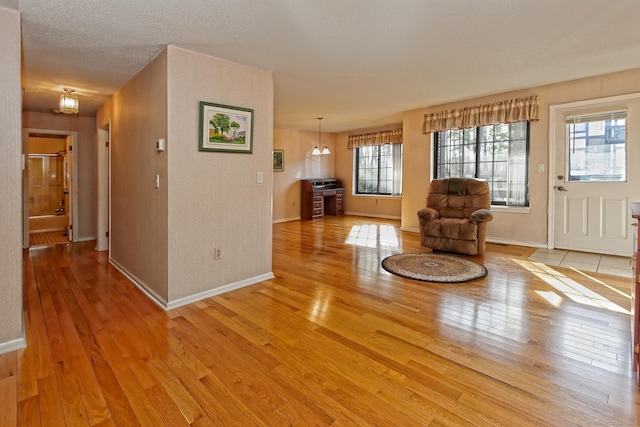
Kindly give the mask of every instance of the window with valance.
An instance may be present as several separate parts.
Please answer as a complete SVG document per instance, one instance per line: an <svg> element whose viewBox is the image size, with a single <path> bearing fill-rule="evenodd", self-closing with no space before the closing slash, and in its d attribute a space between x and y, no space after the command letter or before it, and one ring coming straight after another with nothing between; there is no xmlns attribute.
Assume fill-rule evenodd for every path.
<svg viewBox="0 0 640 427"><path fill-rule="evenodd" d="M403 132L401 128L396 129L363 134L351 135L348 138L348 149L353 149L366 146L372 146L388 144L401 144L402 142Z"/></svg>
<svg viewBox="0 0 640 427"><path fill-rule="evenodd" d="M448 110L437 113L424 114L423 133L434 133L434 178L462 177L484 179L490 184L492 204L516 207L529 207L528 181L529 165L529 122L538 120L538 96L527 97L464 108L460 110Z"/></svg>
<svg viewBox="0 0 640 427"><path fill-rule="evenodd" d="M423 133L438 132L451 129L461 129L470 128L487 125L493 125L501 123L511 123L527 121L538 121L538 96L532 96L525 98L520 98L498 102L468 107L458 110L454 109L450 110L446 110L436 113L429 113L424 115L423 129Z"/></svg>
<svg viewBox="0 0 640 427"><path fill-rule="evenodd" d="M355 194L368 195L379 195L398 196L402 194L402 128L398 129L354 135L350 135L348 139L348 149L354 150L354 181L353 186Z"/></svg>

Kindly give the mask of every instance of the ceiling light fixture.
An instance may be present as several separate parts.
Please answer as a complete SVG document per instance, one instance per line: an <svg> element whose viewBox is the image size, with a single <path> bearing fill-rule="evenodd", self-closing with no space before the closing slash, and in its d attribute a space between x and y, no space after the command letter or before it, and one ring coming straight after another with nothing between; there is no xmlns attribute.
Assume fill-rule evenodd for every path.
<svg viewBox="0 0 640 427"><path fill-rule="evenodd" d="M63 88L66 93L60 95L60 107L59 109L61 113L68 114L77 114L78 112L79 104L78 97L72 94L75 90L67 88Z"/></svg>
<svg viewBox="0 0 640 427"><path fill-rule="evenodd" d="M314 148L312 152L312 155L322 155L331 154L330 151L326 145L323 149L320 149L321 145L321 123L322 117L318 117L320 118L317 118L319 122L318 138L318 142L316 146Z"/></svg>

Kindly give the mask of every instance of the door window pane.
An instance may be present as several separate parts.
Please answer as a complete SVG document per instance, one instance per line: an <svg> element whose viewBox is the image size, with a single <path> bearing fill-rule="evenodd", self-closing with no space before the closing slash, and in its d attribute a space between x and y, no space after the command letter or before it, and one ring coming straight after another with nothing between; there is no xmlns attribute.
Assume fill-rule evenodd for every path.
<svg viewBox="0 0 640 427"><path fill-rule="evenodd" d="M572 123L569 119L567 123L568 153L568 181L626 181L626 113L614 113L605 117L601 116L594 116L582 121L578 118L574 118Z"/></svg>

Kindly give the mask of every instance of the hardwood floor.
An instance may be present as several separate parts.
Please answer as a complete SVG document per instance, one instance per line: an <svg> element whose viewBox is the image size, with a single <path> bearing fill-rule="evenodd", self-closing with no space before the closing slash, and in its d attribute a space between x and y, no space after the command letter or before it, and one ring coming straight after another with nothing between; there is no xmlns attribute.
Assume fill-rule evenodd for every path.
<svg viewBox="0 0 640 427"><path fill-rule="evenodd" d="M3 425L119 425L270 426L274 425L393 426L556 426L635 425L640 422L638 392L631 369L629 279L536 264L526 260L535 249L489 244L485 256L471 258L484 264L490 273L483 279L459 284L424 283L395 276L380 269L383 258L398 252L422 252L416 233L400 232L396 221L347 216L274 224L273 269L276 278L167 312L162 311L107 262L107 253L95 252L93 242L33 248L25 255L24 307L28 348L0 357L0 420Z"/></svg>
<svg viewBox="0 0 640 427"><path fill-rule="evenodd" d="M55 244L61 244L70 243L65 230L60 230L62 231L38 232L29 234L29 243L30 247L39 246L47 246Z"/></svg>

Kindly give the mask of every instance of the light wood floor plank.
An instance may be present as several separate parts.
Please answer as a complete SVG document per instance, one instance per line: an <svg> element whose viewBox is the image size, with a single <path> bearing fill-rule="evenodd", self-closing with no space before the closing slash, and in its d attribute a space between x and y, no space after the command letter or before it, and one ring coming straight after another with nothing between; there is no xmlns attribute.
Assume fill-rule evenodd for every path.
<svg viewBox="0 0 640 427"><path fill-rule="evenodd" d="M197 420L206 416L206 412L198 403L181 382L179 378L174 375L170 370L166 364L159 360L154 358L147 361L146 363L157 378L159 383L170 397L189 424L193 424Z"/></svg>
<svg viewBox="0 0 640 427"><path fill-rule="evenodd" d="M640 422L640 396L631 367L629 301L630 279L545 265L528 261L535 248L488 244L486 254L468 258L486 265L489 273L485 278L458 284L420 282L386 273L379 264L387 256L402 252L426 252L415 233L400 231L398 221L345 216L312 221L295 221L273 225L273 270L275 278L166 312L161 310L109 263L108 253L94 251L95 242L33 247L24 253L24 308L27 348L0 357L0 426L92 425L245 426L334 426L377 425L400 426L505 426L634 425ZM350 233L365 230L376 236L360 245L347 241ZM397 245L379 240L380 230L396 234Z"/></svg>
<svg viewBox="0 0 640 427"><path fill-rule="evenodd" d="M41 413L39 396L36 395L19 401L18 400L17 409L19 424L12 424L2 425L6 427L18 425L21 427L24 426L41 426L45 425L41 418Z"/></svg>
<svg viewBox="0 0 640 427"><path fill-rule="evenodd" d="M89 420L80 389L77 381L76 374L70 361L66 360L56 363L55 367L56 371L56 380L60 393L63 411L65 418L66 425L78 426L89 424Z"/></svg>
<svg viewBox="0 0 640 427"><path fill-rule="evenodd" d="M46 425L54 427L66 425L60 392L55 375L51 375L38 380L39 397L39 401L43 425Z"/></svg>
<svg viewBox="0 0 640 427"><path fill-rule="evenodd" d="M17 402L17 376L13 375L12 376L0 377L0 426L10 426L17 425L17 407L14 402Z"/></svg>
<svg viewBox="0 0 640 427"><path fill-rule="evenodd" d="M60 316L60 322L70 355L70 359L74 369L78 383L91 425L96 425L111 417L107 404L100 386L95 376L92 366L88 359L69 313L62 313Z"/></svg>

